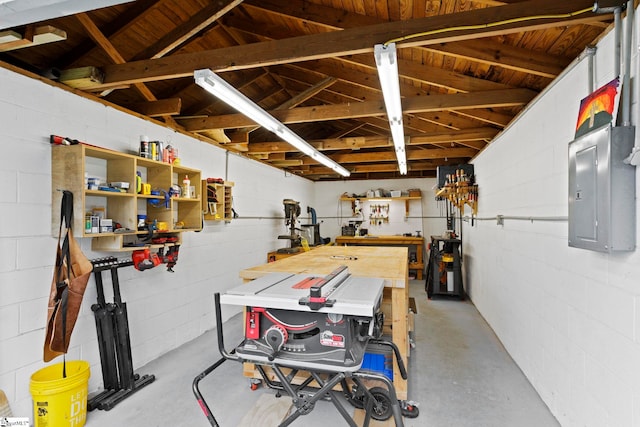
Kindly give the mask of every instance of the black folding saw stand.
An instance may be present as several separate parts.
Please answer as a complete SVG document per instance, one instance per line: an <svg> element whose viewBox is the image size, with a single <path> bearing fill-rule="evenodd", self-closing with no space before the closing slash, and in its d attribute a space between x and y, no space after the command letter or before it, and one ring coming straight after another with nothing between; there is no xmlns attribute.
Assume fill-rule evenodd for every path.
<svg viewBox="0 0 640 427"><path fill-rule="evenodd" d="M104 391L88 400L88 411L95 409L110 410L118 403L155 380L155 375L145 375L141 377L134 373L133 366L126 304L121 298L117 269L132 266L134 262L130 259L118 259L114 257L106 257L92 260L97 292L97 303L90 308L94 312L104 385ZM113 303L107 303L105 299L102 276L102 271L111 271L111 279L113 287Z"/></svg>

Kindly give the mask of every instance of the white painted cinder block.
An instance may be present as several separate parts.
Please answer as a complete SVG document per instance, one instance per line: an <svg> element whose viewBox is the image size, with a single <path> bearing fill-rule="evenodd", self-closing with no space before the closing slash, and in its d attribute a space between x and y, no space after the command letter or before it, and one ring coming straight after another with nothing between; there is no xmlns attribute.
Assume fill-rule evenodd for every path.
<svg viewBox="0 0 640 427"><path fill-rule="evenodd" d="M504 226L496 226L494 221L479 221L475 228L465 224L465 256L473 262L465 262L466 284L472 300L560 422L566 426L639 425L638 413L640 342L640 287L640 256L637 251L623 254L604 254L567 247L567 221L518 221L506 219ZM587 95L586 59L560 80L516 122L474 160L480 191L479 218L491 218L498 214L528 217L566 218L568 173L567 144L572 139L580 99ZM598 87L611 80L612 36L608 35L597 48L595 73ZM638 101L632 100L636 110Z"/></svg>
<svg viewBox="0 0 640 427"><path fill-rule="evenodd" d="M0 306L9 305L23 302L40 297L48 296L51 284L53 267L45 266L37 269L21 270L16 270L5 272L0 272L0 280L2 292L2 298L0 298ZM10 239L0 239L0 244L4 241ZM14 257L16 251L13 248ZM18 287L14 284L20 284Z"/></svg>
<svg viewBox="0 0 640 427"><path fill-rule="evenodd" d="M17 336L19 331L18 324L15 320L19 315L19 306L17 304L1 307L0 308L0 324L4 325L0 330L0 341L6 340L12 337Z"/></svg>
<svg viewBox="0 0 640 427"><path fill-rule="evenodd" d="M14 336L2 341L2 346L3 350L0 354L0 373L6 373L14 371L19 368L28 365L29 363L42 357L42 347L44 340L44 334L38 331L34 331L28 333ZM33 355L31 360L24 355Z"/></svg>
<svg viewBox="0 0 640 427"><path fill-rule="evenodd" d="M0 190L0 204L16 203L18 195L17 182L17 175L16 171L10 170L0 171L0 180L3 184L2 192ZM4 208L5 210L8 206Z"/></svg>
<svg viewBox="0 0 640 427"><path fill-rule="evenodd" d="M24 302L19 305L19 333L25 333L39 329L43 329L46 325L47 313L48 297L43 297Z"/></svg>
<svg viewBox="0 0 640 427"><path fill-rule="evenodd" d="M26 237L18 240L17 249L17 265L18 269L25 269L36 268L45 265L53 265L55 261L56 243L58 241L48 236L42 237Z"/></svg>
<svg viewBox="0 0 640 427"><path fill-rule="evenodd" d="M8 272L14 270L16 267L16 257L17 239L4 238L0 238L0 277L2 276L2 272ZM9 285L4 284L4 288ZM2 305L2 301L0 301L0 305Z"/></svg>

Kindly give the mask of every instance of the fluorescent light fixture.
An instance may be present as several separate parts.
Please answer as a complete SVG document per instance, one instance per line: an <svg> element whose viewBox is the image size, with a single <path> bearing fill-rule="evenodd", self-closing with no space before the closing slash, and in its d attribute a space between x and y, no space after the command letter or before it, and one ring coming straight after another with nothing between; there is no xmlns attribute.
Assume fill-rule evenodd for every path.
<svg viewBox="0 0 640 427"><path fill-rule="evenodd" d="M301 152L335 171L341 175L346 177L350 175L349 171L337 163L320 152L259 106L228 83L209 69L201 69L194 72L195 83L199 85L222 101L278 136L293 146Z"/></svg>
<svg viewBox="0 0 640 427"><path fill-rule="evenodd" d="M386 109L399 168L401 174L407 174L407 167L401 103L399 83L399 76L397 64L396 47L394 42L387 45L380 44L374 45L374 54Z"/></svg>

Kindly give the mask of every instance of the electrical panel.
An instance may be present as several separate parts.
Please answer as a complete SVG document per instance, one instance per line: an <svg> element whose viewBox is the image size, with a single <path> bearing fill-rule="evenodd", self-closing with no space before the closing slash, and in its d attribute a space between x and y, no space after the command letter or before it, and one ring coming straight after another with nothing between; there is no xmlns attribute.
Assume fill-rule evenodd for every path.
<svg viewBox="0 0 640 427"><path fill-rule="evenodd" d="M602 252L627 251L635 250L636 223L635 202L635 167L622 162L631 151L634 144L634 127L613 127L609 124L588 133L569 143L569 246Z"/></svg>

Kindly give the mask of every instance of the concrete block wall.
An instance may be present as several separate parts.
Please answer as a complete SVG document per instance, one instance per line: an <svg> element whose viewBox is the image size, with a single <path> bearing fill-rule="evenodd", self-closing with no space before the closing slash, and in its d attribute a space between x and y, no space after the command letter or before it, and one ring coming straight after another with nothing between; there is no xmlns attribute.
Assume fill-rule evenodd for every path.
<svg viewBox="0 0 640 427"><path fill-rule="evenodd" d="M120 111L0 67L0 135L4 161L0 165L0 179L4 187L0 194L0 349L0 387L8 397L15 416L32 416L29 375L46 365L42 361L47 302L52 277L56 240L50 233L51 211L51 175L49 134L62 135L121 152L136 152L140 134L178 146L183 165L201 169L203 177L222 177L234 182L234 207L240 217L230 223L206 221L203 232L185 232L178 262L173 275L161 267L141 272L128 267L119 271L122 295L128 309L134 367L139 367L214 327L213 294L240 283L238 272L242 269L266 262L266 253L284 245L276 236L283 233L284 221L271 218L283 216L283 198L295 198L306 205L313 203L313 182L293 176L285 176L281 171L241 157L175 132L159 124L143 120ZM90 393L99 390L102 382L94 319L89 306L97 300L93 277L87 288L78 322L72 336L68 360L83 359L91 363ZM80 239L83 250L90 259L113 254L92 252L89 239ZM109 275L105 278L106 298L111 299Z"/></svg>
<svg viewBox="0 0 640 427"><path fill-rule="evenodd" d="M553 87L474 160L479 192L479 220L474 227L465 223L464 258L465 284L473 302L556 417L563 426L640 426L640 271L640 254L638 250L626 253L604 254L568 247L568 144L573 138L580 100L588 95L588 60L584 59L554 83ZM595 89L614 79L613 32L598 44L594 61ZM638 127L638 56L635 48L632 57L632 124ZM503 227L496 224L496 215L543 217L560 220L505 220ZM640 181L637 177L636 194L630 194L637 202Z"/></svg>

